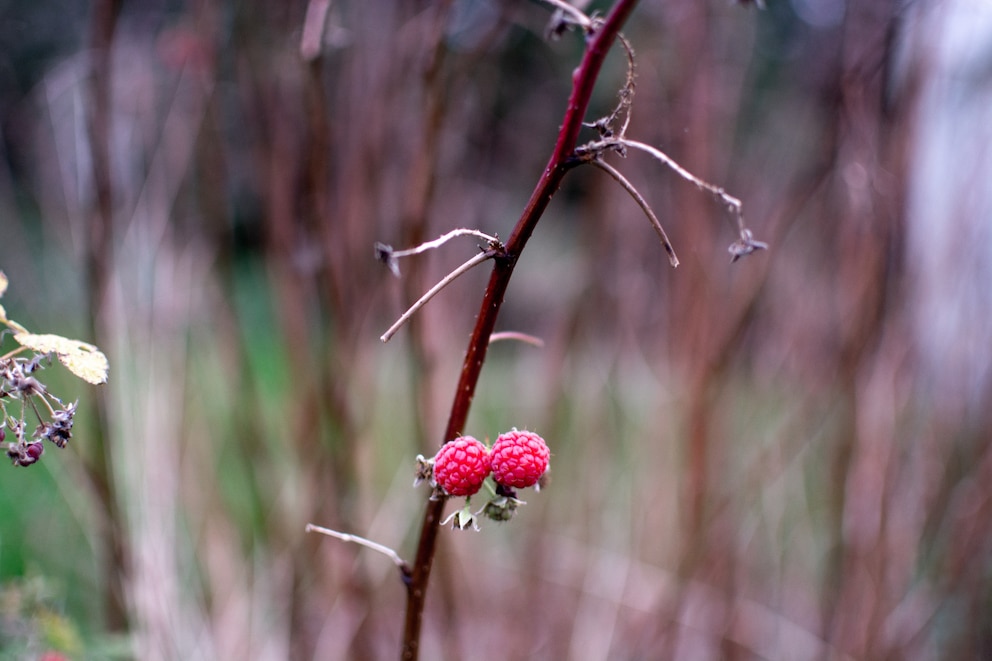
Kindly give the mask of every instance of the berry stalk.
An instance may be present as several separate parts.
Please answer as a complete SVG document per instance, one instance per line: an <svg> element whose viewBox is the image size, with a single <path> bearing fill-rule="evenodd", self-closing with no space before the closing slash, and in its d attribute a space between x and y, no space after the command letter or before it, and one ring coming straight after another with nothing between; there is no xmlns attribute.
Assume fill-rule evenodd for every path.
<svg viewBox="0 0 992 661"><path fill-rule="evenodd" d="M586 37L586 50L579 66L573 74L573 86L551 158L502 251L494 256L494 266L467 349L444 436L445 444L458 437L464 429L496 320L517 259L568 170L579 163L573 159L575 147L595 84L604 60L624 23L637 4L637 0L618 0L604 20L590 29ZM445 499L428 502L422 523L416 556L407 588L407 605L401 658L406 660L418 659L423 612Z"/></svg>

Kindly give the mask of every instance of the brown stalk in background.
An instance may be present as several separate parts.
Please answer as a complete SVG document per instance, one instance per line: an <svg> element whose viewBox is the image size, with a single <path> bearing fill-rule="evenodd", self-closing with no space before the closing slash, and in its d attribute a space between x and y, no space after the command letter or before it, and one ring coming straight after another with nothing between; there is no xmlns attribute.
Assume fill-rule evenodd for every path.
<svg viewBox="0 0 992 661"><path fill-rule="evenodd" d="M94 4L91 39L92 55L89 83L91 110L88 118L89 144L95 193L94 207L91 213L86 254L86 276L88 316L91 326L89 335L101 345L108 345L106 334L100 328L104 299L108 292L112 259L114 207L110 156L111 80L112 47L121 7L121 0L104 0ZM109 435L110 424L108 394L104 388L94 392L94 408L93 459L86 467L87 476L104 513L101 520L106 548L103 558L105 610L108 630L125 631L129 625L123 585L128 581L129 562L122 512L114 488L114 462Z"/></svg>

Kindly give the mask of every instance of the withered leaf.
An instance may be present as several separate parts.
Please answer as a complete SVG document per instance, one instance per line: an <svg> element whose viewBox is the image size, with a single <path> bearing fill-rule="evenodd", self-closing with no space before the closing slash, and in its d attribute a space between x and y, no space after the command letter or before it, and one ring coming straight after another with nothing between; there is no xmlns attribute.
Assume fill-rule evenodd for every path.
<svg viewBox="0 0 992 661"><path fill-rule="evenodd" d="M109 369L109 364L105 355L94 345L52 334L36 334L25 332L18 332L13 335L16 342L39 353L54 353L60 362L74 374L91 384L101 384L107 381Z"/></svg>

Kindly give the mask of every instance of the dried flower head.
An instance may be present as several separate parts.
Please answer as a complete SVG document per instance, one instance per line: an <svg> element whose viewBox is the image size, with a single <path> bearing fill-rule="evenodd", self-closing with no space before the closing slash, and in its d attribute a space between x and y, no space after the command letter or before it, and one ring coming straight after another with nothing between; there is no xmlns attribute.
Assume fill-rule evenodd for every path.
<svg viewBox="0 0 992 661"><path fill-rule="evenodd" d="M92 384L105 383L108 373L108 362L105 355L92 345L56 335L31 333L21 325L7 317L5 309L0 305L0 327L7 327L0 334L0 341L10 335L20 346L0 356L0 447L16 466L28 466L38 462L44 451L44 441L48 440L59 448L64 448L71 438L78 402L64 403L49 391L39 374L56 359L75 375ZM0 297L6 290L9 281L0 271ZM29 416L33 418L34 432L28 437L25 433ZM10 441L6 430L10 430Z"/></svg>

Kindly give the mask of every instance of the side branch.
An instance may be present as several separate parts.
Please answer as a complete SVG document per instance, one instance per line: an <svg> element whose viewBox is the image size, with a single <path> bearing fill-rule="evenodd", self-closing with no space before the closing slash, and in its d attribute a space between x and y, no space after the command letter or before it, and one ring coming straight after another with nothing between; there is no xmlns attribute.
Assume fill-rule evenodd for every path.
<svg viewBox="0 0 992 661"><path fill-rule="evenodd" d="M448 274L429 290L402 315L380 338L383 343L387 342L417 311L439 292L458 277L494 255L492 251L485 251L474 256Z"/></svg>
<svg viewBox="0 0 992 661"><path fill-rule="evenodd" d="M739 239L728 247L728 251L732 256L732 262L757 250L768 249L768 244L754 239L753 234L744 224L741 200L727 193L723 188L707 182L693 174L662 151L648 144L628 139L622 136L613 137L605 136L599 140L588 143L576 149L576 161L598 163L600 155L611 150L625 156L628 148L644 151L674 171L683 178L714 197L733 215ZM616 179L633 195L632 188L621 179ZM647 206L642 206L650 216ZM617 171L615 178L621 175Z"/></svg>
<svg viewBox="0 0 992 661"><path fill-rule="evenodd" d="M658 234L667 253L672 267L678 267L679 262L672 245L662 225L648 203L630 182L617 170L598 158L590 160L591 164L605 171L619 183L634 199L644 212L652 226Z"/></svg>
<svg viewBox="0 0 992 661"><path fill-rule="evenodd" d="M413 248L402 250L395 250L389 245L377 241L374 246L376 259L386 265L396 278L400 276L398 262L399 258L417 255L432 249L438 248L455 237L462 236L473 236L485 240L488 248L495 249L501 246L498 237L489 235L477 230L464 228L460 228L451 231L434 240L425 242Z"/></svg>
<svg viewBox="0 0 992 661"><path fill-rule="evenodd" d="M583 30L588 31L592 25L592 20L583 12L576 7L563 0L542 0L546 3L557 8L563 15L567 15L570 21L580 26Z"/></svg>
<svg viewBox="0 0 992 661"><path fill-rule="evenodd" d="M663 163L673 170L680 176L695 185L700 189L709 193L725 204L729 211L733 213L737 221L738 231L744 230L741 200L728 194L722 187L718 187L703 180L691 173L662 151L648 144L623 138L619 143L625 146L644 151Z"/></svg>
<svg viewBox="0 0 992 661"><path fill-rule="evenodd" d="M357 535L345 533L308 523L305 528L305 532L314 532L335 538L347 543L354 543L387 556L400 570L405 580L409 577L410 571L405 561L391 548Z"/></svg>

